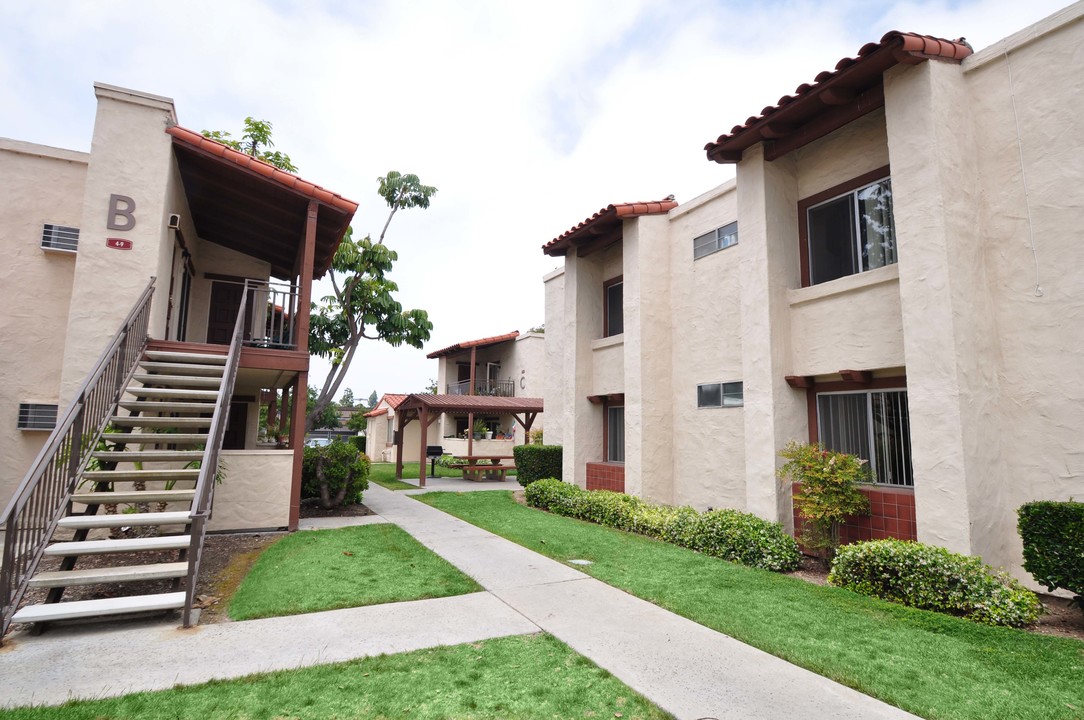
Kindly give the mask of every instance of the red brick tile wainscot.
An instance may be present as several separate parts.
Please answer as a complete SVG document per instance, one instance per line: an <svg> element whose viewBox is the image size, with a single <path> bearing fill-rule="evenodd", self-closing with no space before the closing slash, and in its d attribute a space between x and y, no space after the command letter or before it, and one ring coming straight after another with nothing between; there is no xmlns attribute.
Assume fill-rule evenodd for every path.
<svg viewBox="0 0 1084 720"><path fill-rule="evenodd" d="M624 493L625 489L624 463L586 463L586 490L607 490Z"/></svg>
<svg viewBox="0 0 1084 720"><path fill-rule="evenodd" d="M914 495L913 488L877 486L866 486L859 489L870 499L871 516L850 517L841 529L841 540L844 544L854 542L875 539L894 538L904 540L917 540L917 532ZM796 531L802 525L796 506L793 514ZM794 486L795 493L802 486L796 482Z"/></svg>

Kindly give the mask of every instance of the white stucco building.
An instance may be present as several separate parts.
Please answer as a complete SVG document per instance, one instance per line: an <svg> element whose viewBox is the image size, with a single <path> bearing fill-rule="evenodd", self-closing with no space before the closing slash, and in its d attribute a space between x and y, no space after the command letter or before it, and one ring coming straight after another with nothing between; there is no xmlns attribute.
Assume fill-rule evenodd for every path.
<svg viewBox="0 0 1084 720"><path fill-rule="evenodd" d="M549 442L564 445L564 477L582 486L620 490L664 503L740 508L792 527L791 488L776 477L780 451L790 440L813 440L869 458L877 483L868 487L874 513L848 527L848 538L907 537L977 555L1024 578L1015 509L1029 500L1084 497L1084 326L1084 249L1080 229L1084 224L1084 73L1080 72L1084 32L1084 4L1078 4L976 53L966 43L892 32L706 146L708 160L736 165L737 178L690 201L612 204L543 246L564 265L546 277ZM795 75L811 78L817 69L798 68Z"/></svg>

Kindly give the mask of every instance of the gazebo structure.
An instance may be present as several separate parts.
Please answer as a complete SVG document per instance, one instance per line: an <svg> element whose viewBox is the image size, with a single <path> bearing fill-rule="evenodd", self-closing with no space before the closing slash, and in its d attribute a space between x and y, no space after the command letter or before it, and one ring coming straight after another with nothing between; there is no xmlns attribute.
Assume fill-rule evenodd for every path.
<svg viewBox="0 0 1084 720"><path fill-rule="evenodd" d="M410 421L417 420L421 423L420 444L420 456L423 460L419 465L419 487L425 487L426 479L425 462L428 428L442 413L465 412L470 414L490 412L511 415L524 429L524 435L528 436L537 415L543 411L543 398L461 395L411 394L399 405L396 416L396 477L401 480L403 475L403 457L404 429ZM473 447L473 442L468 435L468 455Z"/></svg>

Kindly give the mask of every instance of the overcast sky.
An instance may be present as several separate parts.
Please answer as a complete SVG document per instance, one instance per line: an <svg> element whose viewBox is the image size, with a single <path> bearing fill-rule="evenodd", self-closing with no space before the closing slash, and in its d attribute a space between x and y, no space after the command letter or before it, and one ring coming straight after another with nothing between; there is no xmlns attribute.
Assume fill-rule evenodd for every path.
<svg viewBox="0 0 1084 720"><path fill-rule="evenodd" d="M0 4L0 136L84 151L89 150L95 109L92 82L99 81L174 98L182 126L238 132L246 115L272 121L277 148L289 154L303 177L360 203L354 234L379 233L386 210L376 192L376 178L393 169L413 173L439 189L429 210L398 213L387 238L400 257L394 272L403 305L427 309L435 329L425 350L368 343L344 383L358 394L422 391L437 369L424 353L450 344L540 325L544 320L543 276L561 263L540 252L540 246L609 203L676 197L684 202L731 178L734 169L707 161L702 146L892 29L953 38L964 36L978 50L1064 7L1065 0L711 2L707 0L580 2L409 2L260 2L256 0L205 2L3 0ZM327 365L314 363L314 380L321 380Z"/></svg>

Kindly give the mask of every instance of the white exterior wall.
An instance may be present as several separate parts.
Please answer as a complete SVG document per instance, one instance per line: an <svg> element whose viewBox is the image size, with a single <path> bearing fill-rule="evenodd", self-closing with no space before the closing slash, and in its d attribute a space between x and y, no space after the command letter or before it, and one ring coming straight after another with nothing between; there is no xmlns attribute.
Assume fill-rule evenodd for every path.
<svg viewBox="0 0 1084 720"><path fill-rule="evenodd" d="M5 506L50 433L17 429L19 403L59 404L59 381L76 258L76 254L41 250L41 242L44 223L80 227L82 222L82 200L88 155L81 153L0 138L0 237L6 260L0 267L0 335L5 349L0 354L0 447L4 450L4 462L0 464L0 508ZM63 413L66 406L60 405L57 413Z"/></svg>
<svg viewBox="0 0 1084 720"><path fill-rule="evenodd" d="M222 450L221 454L223 469L222 482L215 487L214 514L207 528L212 531L286 528L289 523L291 481L294 455L293 450L262 450L258 451Z"/></svg>
<svg viewBox="0 0 1084 720"><path fill-rule="evenodd" d="M738 228L739 244L693 260L693 239L737 220L736 183L731 181L669 212L669 230L671 305L672 424L658 433L673 445L673 503L704 509L711 507L745 507L745 459L743 407L698 408L697 403L698 384L743 381L740 307L736 298L740 282L740 262L746 247L742 224Z"/></svg>
<svg viewBox="0 0 1084 720"><path fill-rule="evenodd" d="M565 272L563 266L547 274L543 279L545 290L545 319L546 335L544 352L545 374L542 396L545 404L545 413L552 419L545 431L545 443L552 445L563 445L565 441L564 422L565 409L564 404L565 398L562 390L564 385L563 362L568 340L566 332L567 328L562 322L564 314L565 282Z"/></svg>
<svg viewBox="0 0 1084 720"><path fill-rule="evenodd" d="M1020 540L1015 529L1017 507L1034 499L1084 499L1084 338L1084 286L1079 275L1084 262L1081 227L1084 216L1084 144L1081 121L1084 116L1084 5L1079 3L965 61L963 68L975 147L983 149L975 165L979 203L977 243L983 250L981 278L989 294L986 304L975 312L991 312L988 356L982 365L996 375L968 399L973 405L996 389L997 407L989 410L996 420L980 419L980 429L997 432L996 442L979 435L974 450L985 462L971 489L974 552L1023 576ZM1025 201L1024 179L1031 203Z"/></svg>
<svg viewBox="0 0 1084 720"><path fill-rule="evenodd" d="M72 291L61 380L62 403L68 401L153 275L158 278L150 326L152 336L162 337L166 319L168 285L173 245L167 226L168 187L174 164L171 138L165 131L168 123L177 120L170 100L101 85L94 86L98 102L93 139L82 200L81 236ZM110 194L126 195L135 201L135 227L127 231L107 229ZM106 247L109 236L132 241L131 250L117 250Z"/></svg>

